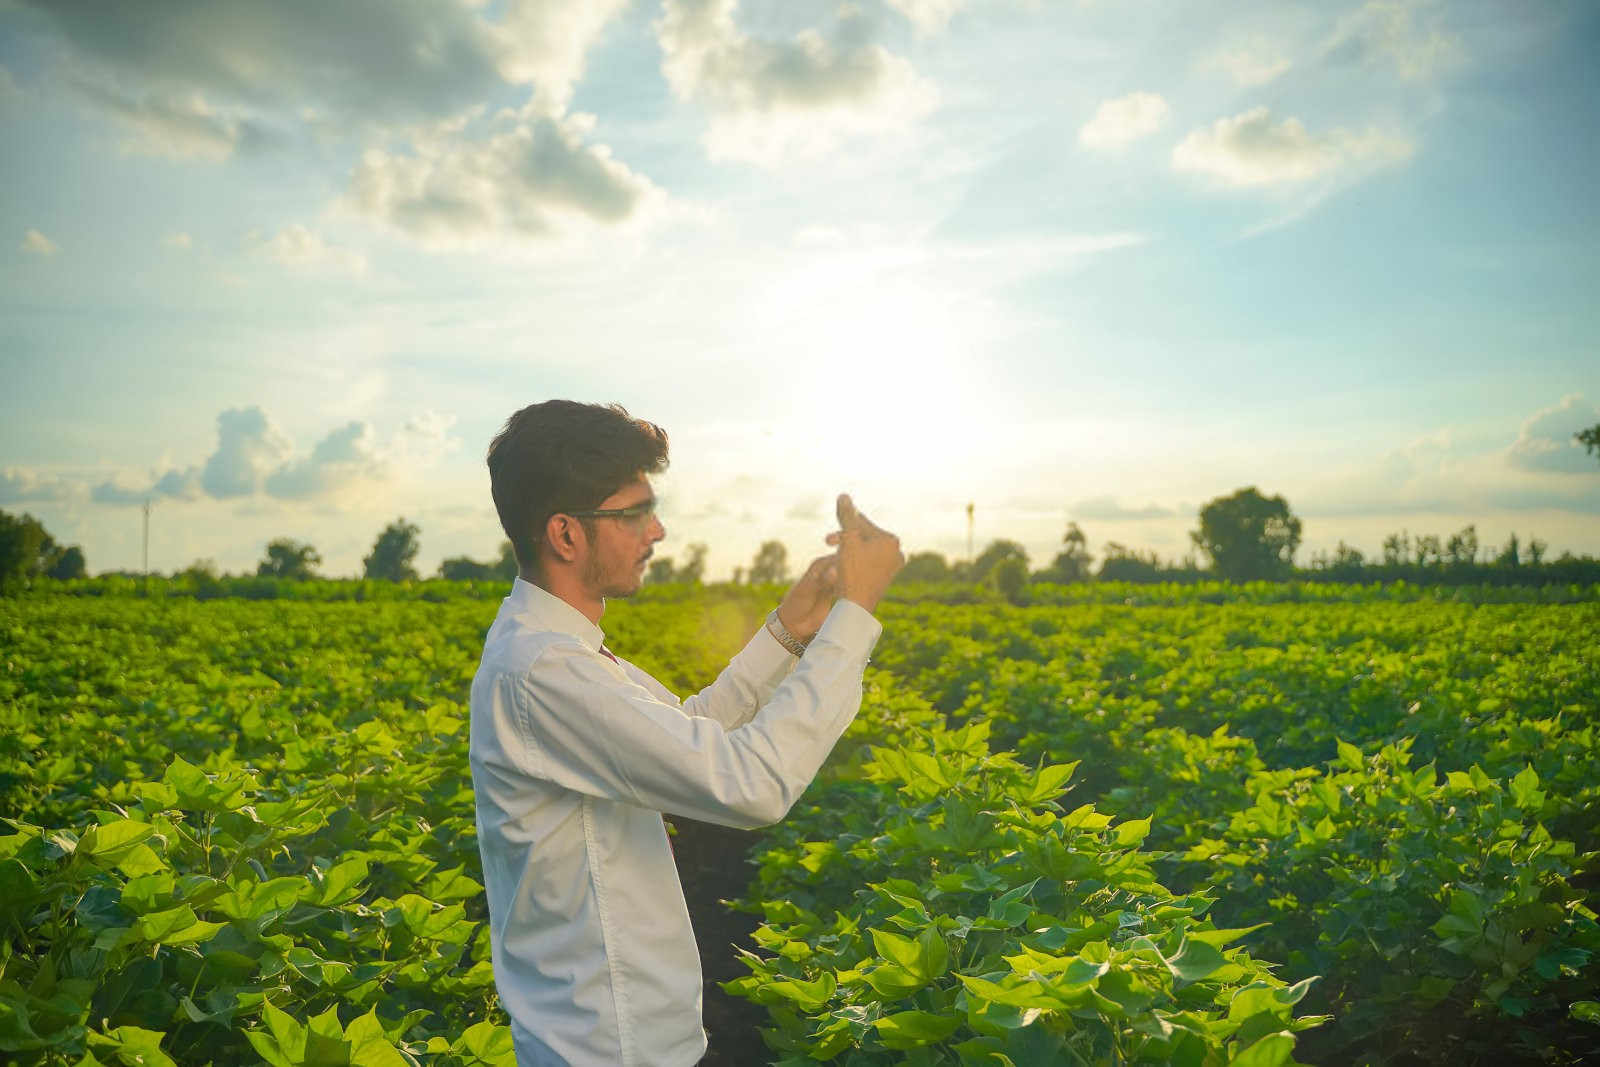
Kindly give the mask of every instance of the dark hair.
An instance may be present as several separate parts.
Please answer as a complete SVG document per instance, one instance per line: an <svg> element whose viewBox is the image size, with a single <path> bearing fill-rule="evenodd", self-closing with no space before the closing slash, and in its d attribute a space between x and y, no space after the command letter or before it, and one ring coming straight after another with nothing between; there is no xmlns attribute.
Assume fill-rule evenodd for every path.
<svg viewBox="0 0 1600 1067"><path fill-rule="evenodd" d="M586 404L567 400L550 400L517 410L490 444L487 455L492 494L499 517L520 566L534 568L548 519L557 512L593 509L639 474L655 474L667 467L668 441L665 431L653 423L631 417L621 405ZM581 520L591 529L591 520Z"/></svg>

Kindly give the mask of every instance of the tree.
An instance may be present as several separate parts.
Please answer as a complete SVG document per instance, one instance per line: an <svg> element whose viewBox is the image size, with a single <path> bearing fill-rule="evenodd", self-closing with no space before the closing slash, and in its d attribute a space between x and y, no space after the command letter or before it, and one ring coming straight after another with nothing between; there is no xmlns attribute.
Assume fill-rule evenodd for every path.
<svg viewBox="0 0 1600 1067"><path fill-rule="evenodd" d="M788 580L786 547L779 541L767 541L762 543L751 565L748 575L749 584L782 583Z"/></svg>
<svg viewBox="0 0 1600 1067"><path fill-rule="evenodd" d="M1407 530L1385 537L1383 544L1383 563L1388 566L1395 566L1410 563L1411 541Z"/></svg>
<svg viewBox="0 0 1600 1067"><path fill-rule="evenodd" d="M1600 457L1600 423L1577 433L1575 437L1577 441L1585 446L1586 451Z"/></svg>
<svg viewBox="0 0 1600 1067"><path fill-rule="evenodd" d="M1028 583L1029 573L1025 556L1008 555L995 564L989 573L988 579L999 593L1012 603L1019 603Z"/></svg>
<svg viewBox="0 0 1600 1067"><path fill-rule="evenodd" d="M951 574L948 562L942 554L932 551L914 552L893 579L894 583L942 582L949 579Z"/></svg>
<svg viewBox="0 0 1600 1067"><path fill-rule="evenodd" d="M667 584L671 583L697 585L702 584L708 545L697 542L686 546L687 561L681 566L676 566L673 557L661 557L652 561L645 579L652 584Z"/></svg>
<svg viewBox="0 0 1600 1067"><path fill-rule="evenodd" d="M384 528L376 540L371 553L363 559L365 578L370 579L396 581L416 580L418 576L413 564L419 549L418 538L421 530L414 524L408 523L401 517Z"/></svg>
<svg viewBox="0 0 1600 1067"><path fill-rule="evenodd" d="M968 577L971 581L980 583L986 580L993 569L1003 560L1009 558L1019 558L1025 568L1028 563L1027 552L1022 545L1014 541L1001 539L990 542L973 562Z"/></svg>
<svg viewBox="0 0 1600 1067"><path fill-rule="evenodd" d="M1469 566L1475 562L1478 553L1479 543L1474 525L1468 525L1448 539L1446 547L1446 554L1451 565L1458 566Z"/></svg>
<svg viewBox="0 0 1600 1067"><path fill-rule="evenodd" d="M1541 564L1548 548L1548 544L1545 542L1536 538L1532 538L1529 543L1528 548L1529 560L1532 565L1537 566Z"/></svg>
<svg viewBox="0 0 1600 1067"><path fill-rule="evenodd" d="M1200 529L1191 533L1194 545L1211 558L1213 569L1222 577L1236 581L1265 580L1281 577L1288 573L1301 538L1301 521L1292 514L1286 501L1281 495L1265 497L1254 487L1246 487L1227 497L1219 497L1206 504L1200 511Z"/></svg>
<svg viewBox="0 0 1600 1067"><path fill-rule="evenodd" d="M64 549L55 542L41 522L27 513L17 517L0 510L0 592L6 592L19 588L40 577L52 574L67 552L76 551L81 575L82 551L78 548Z"/></svg>
<svg viewBox="0 0 1600 1067"><path fill-rule="evenodd" d="M1057 554L1049 568L1039 575L1045 580L1066 583L1087 581L1091 574L1092 557L1087 548L1086 536L1076 522L1069 522L1063 538L1063 550Z"/></svg>
<svg viewBox="0 0 1600 1067"><path fill-rule="evenodd" d="M1151 581L1160 577L1161 566L1159 558L1155 552L1141 553L1113 540L1104 545L1102 562L1097 578L1103 581Z"/></svg>
<svg viewBox="0 0 1600 1067"><path fill-rule="evenodd" d="M66 548L55 562L46 572L50 578L58 580L80 579L86 577L86 563L83 551L79 546L74 545Z"/></svg>
<svg viewBox="0 0 1600 1067"><path fill-rule="evenodd" d="M501 545L499 558L495 566L495 576L509 582L516 578L520 572L520 565L517 561L513 547L509 540L504 540Z"/></svg>
<svg viewBox="0 0 1600 1067"><path fill-rule="evenodd" d="M317 577L313 570L323 562L314 546L287 538L277 538L267 544L265 557L258 563L256 576L294 580L309 580Z"/></svg>

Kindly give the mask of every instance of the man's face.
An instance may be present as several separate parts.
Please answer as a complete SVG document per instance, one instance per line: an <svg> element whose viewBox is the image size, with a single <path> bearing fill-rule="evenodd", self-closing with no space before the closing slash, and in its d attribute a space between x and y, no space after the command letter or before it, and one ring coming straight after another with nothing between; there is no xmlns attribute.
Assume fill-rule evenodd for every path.
<svg viewBox="0 0 1600 1067"><path fill-rule="evenodd" d="M592 593L602 598L625 597L638 591L655 543L664 538L666 531L654 513L641 518L597 517L591 520L594 530L583 572L584 583ZM619 489L597 507L601 510L620 509L654 501L653 490L646 476L641 476Z"/></svg>

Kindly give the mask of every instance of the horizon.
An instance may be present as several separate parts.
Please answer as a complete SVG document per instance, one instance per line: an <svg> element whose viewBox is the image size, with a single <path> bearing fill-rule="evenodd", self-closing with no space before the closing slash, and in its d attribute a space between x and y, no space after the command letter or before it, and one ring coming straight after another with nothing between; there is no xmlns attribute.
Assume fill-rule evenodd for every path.
<svg viewBox="0 0 1600 1067"><path fill-rule="evenodd" d="M976 505L974 548L1013 539L1043 568L1075 520L1098 560L1107 541L1181 560L1203 503L1249 485L1284 497L1305 526L1298 562L1345 542L1376 558L1389 533L1448 535L1473 524L1484 547L1539 537L1557 555L1600 555L1600 463L1573 436L1600 421L1600 206L1594 199L1600 8L1572 0L1531 8L1500 0L1050 6L1013 0L876 0L860 5L723 0L443 3L412 11L369 0L343 7L149 4L90 13L18 0L0 7L0 125L5 134L0 365L0 509L37 516L59 543L82 545L91 573L140 569L141 502L151 499L150 570L167 574L208 558L225 572L251 571L275 537L313 544L329 577L356 573L381 528L399 515L419 524L423 575L451 556L492 560L503 537L489 497L483 449L512 410L553 396L620 404L669 432L673 464L655 480L668 533L657 558L708 544L707 575L728 575L771 539L786 544L792 573L820 552L840 490L913 551L966 557L968 501Z"/></svg>

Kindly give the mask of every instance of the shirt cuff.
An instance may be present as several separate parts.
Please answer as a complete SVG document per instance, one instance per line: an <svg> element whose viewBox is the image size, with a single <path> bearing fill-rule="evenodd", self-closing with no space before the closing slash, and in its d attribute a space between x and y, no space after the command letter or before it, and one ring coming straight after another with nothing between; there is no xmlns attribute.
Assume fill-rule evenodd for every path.
<svg viewBox="0 0 1600 1067"><path fill-rule="evenodd" d="M881 622L870 612L855 602L842 598L836 601L813 641L825 640L859 656L864 660L869 656L883 630ZM781 648L774 639L772 644Z"/></svg>

